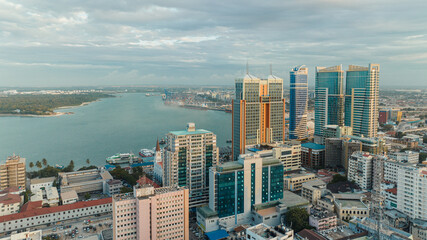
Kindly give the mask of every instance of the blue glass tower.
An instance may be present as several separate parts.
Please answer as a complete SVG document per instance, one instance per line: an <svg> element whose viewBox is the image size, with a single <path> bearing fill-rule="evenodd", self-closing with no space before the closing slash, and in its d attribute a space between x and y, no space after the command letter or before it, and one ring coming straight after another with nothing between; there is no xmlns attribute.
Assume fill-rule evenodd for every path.
<svg viewBox="0 0 427 240"><path fill-rule="evenodd" d="M289 116L290 120L289 125L289 139L301 139L306 137L307 133L307 112L308 90L308 69L303 65L298 67L293 68L290 72L290 112Z"/></svg>
<svg viewBox="0 0 427 240"><path fill-rule="evenodd" d="M344 126L344 103L343 80L343 74L342 65L335 66L326 68L324 67L316 67L315 96L315 135L319 136L323 136L323 129L325 125L333 125Z"/></svg>

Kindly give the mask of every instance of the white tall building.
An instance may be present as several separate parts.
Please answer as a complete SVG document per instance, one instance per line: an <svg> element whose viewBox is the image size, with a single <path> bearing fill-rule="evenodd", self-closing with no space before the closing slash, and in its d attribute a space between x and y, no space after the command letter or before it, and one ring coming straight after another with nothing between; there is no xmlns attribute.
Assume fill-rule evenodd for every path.
<svg viewBox="0 0 427 240"><path fill-rule="evenodd" d="M160 147L158 139L157 139L155 156L154 167L154 180L161 185L163 184L163 166L162 151Z"/></svg>
<svg viewBox="0 0 427 240"><path fill-rule="evenodd" d="M427 167L407 166L399 168L398 172L397 191L397 209L402 212L408 215L412 219L427 220Z"/></svg>
<svg viewBox="0 0 427 240"><path fill-rule="evenodd" d="M164 150L163 173L163 186L169 186L176 185L188 188L190 193L190 208L205 205L209 202L209 168L217 165L219 151L216 144L216 135L209 131L202 129L196 129L195 123L187 123L187 130L179 131L172 131L167 134L167 145Z"/></svg>
<svg viewBox="0 0 427 240"><path fill-rule="evenodd" d="M367 190L372 189L372 186L373 156L366 152L356 152L351 155L349 160L348 167L348 179L351 181L355 181L355 183L359 185L362 189Z"/></svg>

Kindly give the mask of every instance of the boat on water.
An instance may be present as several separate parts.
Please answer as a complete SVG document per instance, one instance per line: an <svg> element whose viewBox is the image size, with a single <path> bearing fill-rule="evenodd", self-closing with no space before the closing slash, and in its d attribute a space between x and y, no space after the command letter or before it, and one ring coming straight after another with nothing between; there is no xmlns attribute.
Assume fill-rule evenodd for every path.
<svg viewBox="0 0 427 240"><path fill-rule="evenodd" d="M151 96L151 94L147 93L144 95L148 97L149 96Z"/></svg>
<svg viewBox="0 0 427 240"><path fill-rule="evenodd" d="M138 159L134 154L130 153L121 153L114 155L110 157L106 158L106 162L110 163L111 164L115 164L128 163L132 164L133 162L137 162L138 160Z"/></svg>
<svg viewBox="0 0 427 240"><path fill-rule="evenodd" d="M56 168L61 170L65 168L64 167L63 165L56 164L55 167Z"/></svg>
<svg viewBox="0 0 427 240"><path fill-rule="evenodd" d="M153 150L147 149L141 149L139 153L140 156L143 157L153 157L155 153Z"/></svg>
<svg viewBox="0 0 427 240"><path fill-rule="evenodd" d="M162 145L166 144L166 141L163 137L159 142L160 145Z"/></svg>

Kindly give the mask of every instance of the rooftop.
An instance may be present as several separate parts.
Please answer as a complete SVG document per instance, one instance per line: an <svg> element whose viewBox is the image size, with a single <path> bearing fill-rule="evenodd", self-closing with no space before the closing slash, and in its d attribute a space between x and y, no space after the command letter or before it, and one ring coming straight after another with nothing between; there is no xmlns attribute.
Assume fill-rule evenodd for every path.
<svg viewBox="0 0 427 240"><path fill-rule="evenodd" d="M214 211L207 206L202 206L204 207L197 208L197 210L205 219L207 218L216 217L218 216L217 212Z"/></svg>
<svg viewBox="0 0 427 240"><path fill-rule="evenodd" d="M320 235L312 230L306 229L305 229L301 231L296 234L303 238L309 240L326 240L326 238Z"/></svg>
<svg viewBox="0 0 427 240"><path fill-rule="evenodd" d="M169 133L177 136L188 135L203 134L212 133L212 132L207 130L201 129L196 129L198 130L190 131L186 130L176 131L170 131Z"/></svg>
<svg viewBox="0 0 427 240"><path fill-rule="evenodd" d="M285 227L279 226L275 228L269 226L265 224L261 223L261 224L256 225L247 229L247 231L250 231L264 239L277 239L282 237L286 235L285 234L291 231L293 231L292 230Z"/></svg>
<svg viewBox="0 0 427 240"><path fill-rule="evenodd" d="M310 202L306 199L296 194L286 190L283 193L284 198L280 201L283 203L289 208L307 206L305 205L310 205Z"/></svg>
<svg viewBox="0 0 427 240"><path fill-rule="evenodd" d="M323 145L318 144L314 143L303 143L302 142L301 147L308 148L316 150L320 150L325 149L325 146Z"/></svg>
<svg viewBox="0 0 427 240"><path fill-rule="evenodd" d="M22 211L19 213L4 216L0 216L0 223L15 220L32 217L36 216L43 215L60 212L72 210L89 207L107 204L111 204L112 200L111 196L110 198L105 198L96 200L88 201L83 201L65 205L57 206L46 208L29 209L26 211Z"/></svg>
<svg viewBox="0 0 427 240"><path fill-rule="evenodd" d="M39 178L31 179L30 181L32 186L34 184L48 183L53 182L55 179L55 177L48 177L46 178Z"/></svg>
<svg viewBox="0 0 427 240"><path fill-rule="evenodd" d="M2 204L6 205L20 203L21 201L21 197L17 194L5 194L7 195L0 196L0 204Z"/></svg>
<svg viewBox="0 0 427 240"><path fill-rule="evenodd" d="M11 187L10 187L3 189L4 190L0 191L0 195L6 194L9 193L14 193L19 192L19 187L15 186Z"/></svg>
<svg viewBox="0 0 427 240"><path fill-rule="evenodd" d="M290 174L284 177L285 178L295 178L307 176L315 176L315 174L313 173L293 173L291 174Z"/></svg>
<svg viewBox="0 0 427 240"><path fill-rule="evenodd" d="M355 200L341 199L335 199L335 201L337 204L338 205L342 207L340 208L349 208L364 209L368 209L368 207L363 203L359 200Z"/></svg>
<svg viewBox="0 0 427 240"><path fill-rule="evenodd" d="M229 162L226 162L222 164L216 166L216 170L219 172L224 172L233 170L242 169L243 167L243 165L237 161L233 161Z"/></svg>
<svg viewBox="0 0 427 240"><path fill-rule="evenodd" d="M61 192L61 199L64 200L73 199L77 199L78 197L78 196L75 190L69 190L71 191Z"/></svg>

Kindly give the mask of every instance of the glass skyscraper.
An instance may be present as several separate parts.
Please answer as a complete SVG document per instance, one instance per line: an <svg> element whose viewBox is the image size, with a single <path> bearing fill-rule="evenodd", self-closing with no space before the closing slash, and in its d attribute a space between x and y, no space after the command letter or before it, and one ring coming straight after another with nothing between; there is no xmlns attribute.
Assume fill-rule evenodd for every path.
<svg viewBox="0 0 427 240"><path fill-rule="evenodd" d="M341 65L335 66L326 68L324 67L316 67L315 90L315 135L319 136L323 136L323 129L325 125L333 125L344 126L344 98L343 77L344 73Z"/></svg>
<svg viewBox="0 0 427 240"><path fill-rule="evenodd" d="M247 145L262 144L283 141L285 137L285 127L284 120L285 106L283 96L283 80L275 76L271 75L266 79L260 79L247 73L243 79L236 79L235 84L236 95L232 105L233 109L232 124L233 158L236 160L240 154L243 154Z"/></svg>
<svg viewBox="0 0 427 240"><path fill-rule="evenodd" d="M346 73L345 109L345 125L353 128L353 134L357 136L372 137L376 137L377 133L378 117L378 106L379 84L379 64L369 64L369 66L365 67L350 65Z"/></svg>
<svg viewBox="0 0 427 240"><path fill-rule="evenodd" d="M289 139L301 139L306 137L307 133L307 112L308 90L308 69L304 65L293 68L290 72L290 112L289 116L290 120L289 125Z"/></svg>

